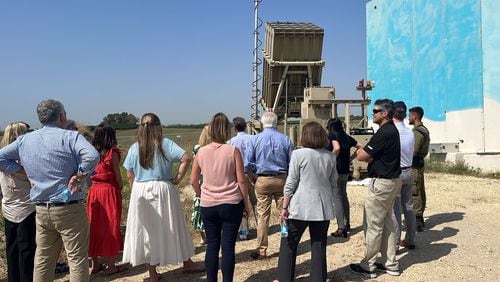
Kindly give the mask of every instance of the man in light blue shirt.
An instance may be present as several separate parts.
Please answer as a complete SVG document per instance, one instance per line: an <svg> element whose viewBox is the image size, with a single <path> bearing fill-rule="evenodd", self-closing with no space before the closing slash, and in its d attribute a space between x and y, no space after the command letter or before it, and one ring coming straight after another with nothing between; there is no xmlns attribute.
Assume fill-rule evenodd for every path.
<svg viewBox="0 0 500 282"><path fill-rule="evenodd" d="M239 149L243 160L245 160L245 152L248 146L252 141L253 135L246 133L247 124L244 118L240 117L235 117L233 120L233 129L237 135L232 138L227 143L234 146ZM256 223L257 225L257 217L255 209L257 202L255 191L253 185L250 181L247 173L246 175L246 182L248 190L249 196L250 201L252 205L255 217Z"/></svg>
<svg viewBox="0 0 500 282"><path fill-rule="evenodd" d="M238 148L242 155L244 161L244 157L246 149L254 136L246 133L247 125L243 117L235 117L233 120L233 129L236 133L236 136L235 136L228 141L228 144L230 144Z"/></svg>
<svg viewBox="0 0 500 282"><path fill-rule="evenodd" d="M267 259L268 235L269 219L271 211L271 205L273 197L279 210L282 208L283 195L283 190L293 149L293 145L291 141L288 137L277 130L277 115L271 112L265 112L261 119L262 127L265 129L254 137L246 149L245 154L245 171L248 173L250 180L254 185L257 198L257 210L259 218L257 229L257 238L258 246L256 251L251 253L252 259Z"/></svg>
<svg viewBox="0 0 500 282"><path fill-rule="evenodd" d="M0 150L0 170L9 173L25 171L32 186L29 199L36 205L36 238L37 246L35 258L34 281L53 281L56 262L63 243L69 258L70 281L89 281L88 251L89 235L89 225L87 215L82 201L84 197L80 182L88 173L92 171L99 161L99 154L94 148L82 135L75 131L69 131L64 129L67 119L65 109L61 102L54 100L46 100L39 103L37 107L37 113L40 121L44 126L40 129L22 136L14 142ZM72 192L70 199L64 201L61 195L67 190Z"/></svg>

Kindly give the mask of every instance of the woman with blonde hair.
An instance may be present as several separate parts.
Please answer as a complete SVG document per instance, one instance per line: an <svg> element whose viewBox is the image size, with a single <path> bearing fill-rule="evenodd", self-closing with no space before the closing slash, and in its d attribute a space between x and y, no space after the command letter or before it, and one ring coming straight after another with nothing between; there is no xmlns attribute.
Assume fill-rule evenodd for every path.
<svg viewBox="0 0 500 282"><path fill-rule="evenodd" d="M239 228L243 215L243 211L249 214L248 190L246 186L243 162L240 151L236 147L226 143L230 136L231 124L226 116L222 113L216 113L210 123L208 129L211 142L207 145L200 148L194 160L191 175L191 183L197 196L200 196L201 213L207 240L207 247L205 257L205 263L207 275L207 281L217 281L219 261L219 251L222 246L222 253L221 268L224 281L233 281L235 262L235 244ZM203 182L200 187L200 177L203 173Z"/></svg>
<svg viewBox="0 0 500 282"><path fill-rule="evenodd" d="M92 134L88 127L81 124L72 119L68 119L66 123L66 125L65 129L74 131L78 131L81 134L88 140L90 141L92 138Z"/></svg>
<svg viewBox="0 0 500 282"><path fill-rule="evenodd" d="M130 262L133 266L145 263L149 271L151 281L158 281L159 277L155 265L163 266L184 263L184 273L204 271L203 266L193 262L190 257L194 255L194 248L190 234L185 222L182 206L176 185L180 183L186 172L190 162L190 157L185 151L171 140L163 137L161 124L158 116L152 113L147 113L142 116L137 138L138 142L134 143L130 148L123 164L127 171L127 175L131 190L123 255L123 262ZM177 174L172 176L173 163L180 162Z"/></svg>
<svg viewBox="0 0 500 282"><path fill-rule="evenodd" d="M3 196L2 203L2 212L5 224L5 231L7 262L8 281L33 281L34 258L36 246L35 239L36 230L35 223L35 206L30 200L30 193L31 185L26 175L22 173L7 174L0 171L0 184ZM16 122L10 124L5 128L3 137L0 143L0 149L15 141L19 136L29 132L29 125L23 122Z"/></svg>

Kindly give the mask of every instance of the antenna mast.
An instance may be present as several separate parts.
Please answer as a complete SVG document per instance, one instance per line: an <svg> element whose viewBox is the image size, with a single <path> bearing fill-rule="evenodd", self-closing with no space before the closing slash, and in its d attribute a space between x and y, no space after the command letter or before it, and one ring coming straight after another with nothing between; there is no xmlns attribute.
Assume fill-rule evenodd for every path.
<svg viewBox="0 0 500 282"><path fill-rule="evenodd" d="M259 29L262 25L262 20L259 18L258 11L259 6L262 0L254 0L254 33L253 31L254 38L253 61L253 77L252 88L253 86L252 95L253 103L251 116L252 122L259 119L259 104L261 96L261 91L258 85L262 77L259 74L259 68L262 63L262 61L259 56L259 49L263 43L259 39Z"/></svg>

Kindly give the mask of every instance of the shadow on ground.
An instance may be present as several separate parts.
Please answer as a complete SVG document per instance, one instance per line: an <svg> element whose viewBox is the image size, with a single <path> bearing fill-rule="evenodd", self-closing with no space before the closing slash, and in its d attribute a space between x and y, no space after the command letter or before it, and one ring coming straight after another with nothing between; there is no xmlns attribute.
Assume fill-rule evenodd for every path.
<svg viewBox="0 0 500 282"><path fill-rule="evenodd" d="M459 229L446 226L441 229L436 229L439 225L462 220L465 215L463 212L453 212L451 213L444 213L431 215L426 222L426 231L417 233L417 249L409 251L405 249L401 249L399 260L400 268L404 276L404 271L413 265L435 261L451 253L453 249L457 248L457 244L447 243L436 243L448 238L458 235ZM348 265L329 271L327 275L329 281L361 281L368 280L367 278L351 273ZM295 273L296 277L296 281L309 281L310 259L297 265ZM257 273L248 278L247 281L267 281L271 277L277 277L278 268L276 267ZM310 251L310 240L300 242L297 251L297 255L301 255ZM348 240L348 238L334 237L328 236L327 245L338 243ZM363 230L362 225L351 230L350 236Z"/></svg>

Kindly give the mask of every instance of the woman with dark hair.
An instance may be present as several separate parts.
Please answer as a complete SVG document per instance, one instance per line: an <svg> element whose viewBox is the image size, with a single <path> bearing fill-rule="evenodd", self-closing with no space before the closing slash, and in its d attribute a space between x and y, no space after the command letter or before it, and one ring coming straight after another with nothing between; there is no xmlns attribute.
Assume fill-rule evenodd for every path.
<svg viewBox="0 0 500 282"><path fill-rule="evenodd" d="M34 261L36 245L35 240L35 214L35 206L30 200L30 195L31 185L25 173L16 173L8 174L0 171L0 183L2 195L2 212L5 224L5 232L7 268L8 282L21 281L32 281L33 277ZM12 143L20 136L29 131L29 126L23 122L16 122L7 125L3 133L3 137L0 143L0 149Z"/></svg>
<svg viewBox="0 0 500 282"><path fill-rule="evenodd" d="M235 262L235 244L239 228L243 215L243 211L249 214L248 190L246 186L243 162L239 149L226 143L230 136L231 124L226 116L222 113L216 113L210 123L208 129L211 142L200 148L194 159L191 175L191 183L197 196L200 196L201 215L205 228L207 243L205 258L205 263L207 275L207 281L217 281L219 260L219 252L222 246L222 253L221 268L224 281L233 281ZM203 182L200 187L200 177L203 173Z"/></svg>
<svg viewBox="0 0 500 282"><path fill-rule="evenodd" d="M338 229L330 235L337 237L347 237L350 230L350 209L347 194L347 183L349 175L349 168L351 159L350 154L351 147L361 148L364 147L344 131L343 122L337 118L333 118L328 120L327 126L329 143L327 149L333 152L337 159L337 163L336 167L338 175L338 179L336 187L334 191L334 203Z"/></svg>
<svg viewBox="0 0 500 282"><path fill-rule="evenodd" d="M131 190L123 255L123 262L129 262L133 265L146 264L149 272L151 281L158 281L159 277L156 269L156 265L162 266L179 264L183 261L185 273L205 271L203 266L195 263L189 258L194 255L194 248L189 230L187 228L180 198L176 185L180 183L186 172L190 162L190 157L184 150L168 138L163 138L162 127L158 116L152 113L147 113L142 116L138 131L137 142L131 146L123 165L127 170L127 175ZM173 177L172 170L175 162L180 162L177 174Z"/></svg>
<svg viewBox="0 0 500 282"><path fill-rule="evenodd" d="M100 154L100 160L95 169L95 174L91 176L92 184L89 189L87 200L87 211L90 227L89 255L92 259L91 274L98 272L103 268L98 262L98 257L104 257L106 265L106 273L110 275L124 270L126 266L119 266L115 265L115 260L122 248L123 243L120 230L121 215L122 209L122 182L119 165L121 157L120 152L117 146L116 133L112 127L100 125L94 129L91 143Z"/></svg>
<svg viewBox="0 0 500 282"><path fill-rule="evenodd" d="M337 177L335 156L325 149L328 143L327 133L318 122L309 122L302 128L301 141L303 148L293 151L290 162L288 174L284 188L284 197L282 210L280 214L280 222L286 221L288 228L288 236L281 238L278 266L279 282L294 281L297 250L301 237L307 227L309 228L311 244L311 258L310 281L326 281L327 275L327 263L326 254L327 236L330 220L334 217L333 198L333 191L337 183Z"/></svg>

